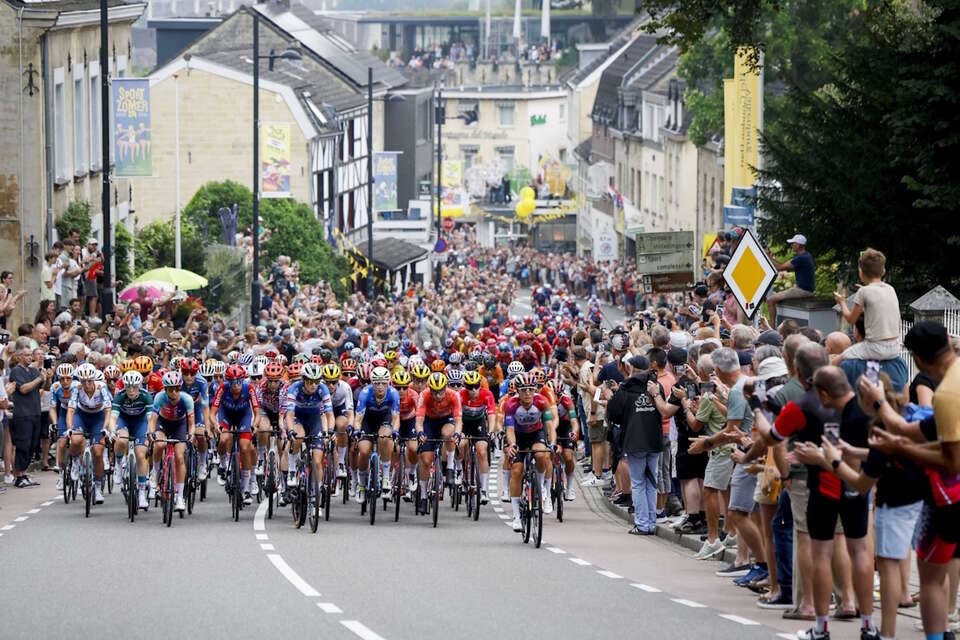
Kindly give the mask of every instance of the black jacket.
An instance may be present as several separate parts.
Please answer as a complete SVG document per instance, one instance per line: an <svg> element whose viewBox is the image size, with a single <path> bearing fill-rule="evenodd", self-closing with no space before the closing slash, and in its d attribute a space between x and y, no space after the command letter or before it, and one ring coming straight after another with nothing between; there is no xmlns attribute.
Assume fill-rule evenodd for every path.
<svg viewBox="0 0 960 640"><path fill-rule="evenodd" d="M653 400L647 392L647 382L645 377L630 376L621 385L607 404L607 420L613 424L621 427L620 448L624 453L648 453L661 452L663 448L662 427L662 417Z"/></svg>

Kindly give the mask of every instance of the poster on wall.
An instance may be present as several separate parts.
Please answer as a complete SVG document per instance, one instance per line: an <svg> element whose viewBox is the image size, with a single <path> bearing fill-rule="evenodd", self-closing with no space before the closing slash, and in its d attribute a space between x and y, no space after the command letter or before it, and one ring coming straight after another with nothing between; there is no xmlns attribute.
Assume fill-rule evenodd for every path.
<svg viewBox="0 0 960 640"><path fill-rule="evenodd" d="M271 123L261 123L260 132L261 198L291 198L290 157L291 141L289 124Z"/></svg>
<svg viewBox="0 0 960 640"><path fill-rule="evenodd" d="M594 259L597 261L618 260L618 244L615 235L610 232L599 232L594 239Z"/></svg>
<svg viewBox="0 0 960 640"><path fill-rule="evenodd" d="M398 209L397 181L398 159L399 154L395 152L374 152L374 212L389 211L394 211Z"/></svg>
<svg viewBox="0 0 960 640"><path fill-rule="evenodd" d="M112 79L113 91L114 153L115 175L119 177L148 176L152 175L152 162L150 118L150 91L148 79L118 79Z"/></svg>

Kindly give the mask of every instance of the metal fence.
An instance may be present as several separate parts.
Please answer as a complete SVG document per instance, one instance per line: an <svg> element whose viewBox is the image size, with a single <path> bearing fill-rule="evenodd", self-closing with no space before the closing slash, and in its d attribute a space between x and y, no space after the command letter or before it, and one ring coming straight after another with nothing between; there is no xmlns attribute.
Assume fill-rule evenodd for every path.
<svg viewBox="0 0 960 640"><path fill-rule="evenodd" d="M912 322L901 319L899 341L900 339L900 355L906 363L909 371L909 379L912 380L918 372L911 354L903 345L904 338L913 326ZM960 337L960 309L945 310L942 321L947 330L949 335L955 338Z"/></svg>

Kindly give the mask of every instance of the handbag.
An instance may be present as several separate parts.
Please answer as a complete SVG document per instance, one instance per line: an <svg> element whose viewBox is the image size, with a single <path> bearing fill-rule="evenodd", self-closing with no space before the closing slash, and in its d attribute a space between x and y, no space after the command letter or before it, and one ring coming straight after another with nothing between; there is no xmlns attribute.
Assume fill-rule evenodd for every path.
<svg viewBox="0 0 960 640"><path fill-rule="evenodd" d="M767 499L774 503L778 501L779 494L782 488L783 483L780 478L779 473L774 460L772 447L767 452L762 475L760 479L760 491Z"/></svg>

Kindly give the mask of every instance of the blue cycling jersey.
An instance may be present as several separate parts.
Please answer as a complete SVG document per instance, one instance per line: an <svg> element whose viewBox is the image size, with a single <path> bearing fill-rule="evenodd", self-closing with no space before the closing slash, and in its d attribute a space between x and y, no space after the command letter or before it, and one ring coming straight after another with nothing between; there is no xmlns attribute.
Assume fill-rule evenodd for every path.
<svg viewBox="0 0 960 640"><path fill-rule="evenodd" d="M184 383L182 390L190 395L194 402L195 414L195 422L198 424L203 423L204 419L203 410L208 404L208 386L206 381L199 373L191 385Z"/></svg>
<svg viewBox="0 0 960 640"><path fill-rule="evenodd" d="M355 411L357 416L363 416L365 421L382 424L390 421L393 415L399 414L399 394L395 388L389 386L383 399L378 402L371 384L362 389L358 397Z"/></svg>
<svg viewBox="0 0 960 640"><path fill-rule="evenodd" d="M318 384L316 390L311 394L307 394L303 386L303 381L299 380L289 385L283 397L282 406L282 412L294 411L296 420L302 423L306 420L313 420L325 413L333 413L330 393L324 384Z"/></svg>

